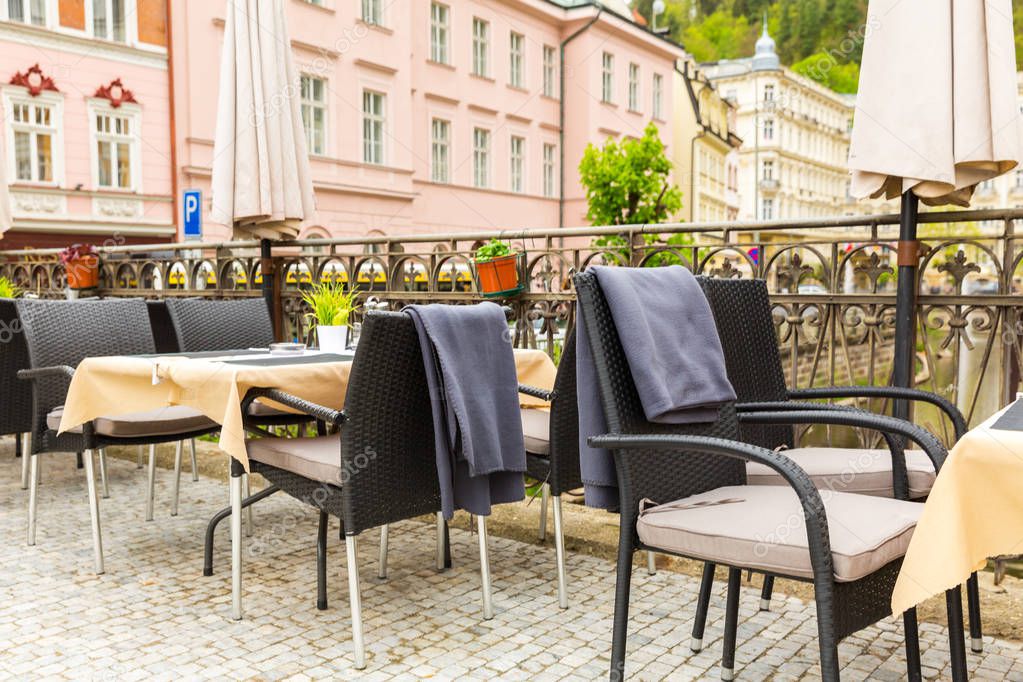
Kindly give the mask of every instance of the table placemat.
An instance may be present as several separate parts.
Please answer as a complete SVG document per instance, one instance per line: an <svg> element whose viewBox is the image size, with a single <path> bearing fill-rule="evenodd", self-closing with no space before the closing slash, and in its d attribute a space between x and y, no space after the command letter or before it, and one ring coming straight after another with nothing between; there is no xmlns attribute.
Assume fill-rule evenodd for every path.
<svg viewBox="0 0 1023 682"><path fill-rule="evenodd" d="M1023 401L1017 400L990 426L991 429L1013 431L1023 431Z"/></svg>

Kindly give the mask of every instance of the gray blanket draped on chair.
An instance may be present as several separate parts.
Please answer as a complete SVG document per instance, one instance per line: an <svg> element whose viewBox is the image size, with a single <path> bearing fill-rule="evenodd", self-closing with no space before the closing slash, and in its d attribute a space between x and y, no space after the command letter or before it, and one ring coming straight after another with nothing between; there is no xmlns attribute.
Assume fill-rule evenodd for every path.
<svg viewBox="0 0 1023 682"><path fill-rule="evenodd" d="M647 419L656 423L696 423L716 421L719 405L736 400L736 395L727 377L722 349L711 310L699 284L690 272L681 266L638 268L591 266L610 309ZM587 506L616 510L618 506L617 478L611 453L588 447L587 437L609 432L598 395L593 358L581 309L577 307L577 376L580 452L580 464Z"/></svg>
<svg viewBox="0 0 1023 682"><path fill-rule="evenodd" d="M403 309L414 321L418 334L431 397L437 463L443 514L449 520L457 508L474 514L489 515L493 504L512 502L524 499L525 449L519 413L518 386L514 356L504 312L492 302L476 305L412 305Z"/></svg>

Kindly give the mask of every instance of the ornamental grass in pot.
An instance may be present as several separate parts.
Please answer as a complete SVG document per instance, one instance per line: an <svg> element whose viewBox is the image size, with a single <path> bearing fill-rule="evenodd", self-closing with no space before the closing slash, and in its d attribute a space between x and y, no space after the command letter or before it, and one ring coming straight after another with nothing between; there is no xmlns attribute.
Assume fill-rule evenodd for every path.
<svg viewBox="0 0 1023 682"><path fill-rule="evenodd" d="M356 290L347 291L341 282L323 282L302 293L303 300L310 308L307 318L316 323L316 331L319 348L324 351L333 352L341 352L347 349L348 341L349 320L351 315L357 308L357 294Z"/></svg>

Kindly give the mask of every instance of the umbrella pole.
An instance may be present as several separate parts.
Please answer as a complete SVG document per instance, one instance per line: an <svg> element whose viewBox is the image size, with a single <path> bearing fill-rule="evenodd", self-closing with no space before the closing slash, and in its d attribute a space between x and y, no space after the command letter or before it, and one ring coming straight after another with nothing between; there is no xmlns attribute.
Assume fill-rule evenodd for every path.
<svg viewBox="0 0 1023 682"><path fill-rule="evenodd" d="M260 271L262 280L261 284L263 296L269 310L274 331L275 339L280 339L279 317L280 316L275 295L275 276L272 258L272 251L271 240L262 237L260 241L261 260Z"/></svg>
<svg viewBox="0 0 1023 682"><path fill-rule="evenodd" d="M893 367L892 374L892 382L894 386L911 388L913 384L915 347L915 324L917 291L916 272L919 261L919 243L917 239L918 205L918 197L910 190L901 195L900 232L898 247L898 270ZM900 400L893 403L893 415L903 419L909 419L909 401Z"/></svg>

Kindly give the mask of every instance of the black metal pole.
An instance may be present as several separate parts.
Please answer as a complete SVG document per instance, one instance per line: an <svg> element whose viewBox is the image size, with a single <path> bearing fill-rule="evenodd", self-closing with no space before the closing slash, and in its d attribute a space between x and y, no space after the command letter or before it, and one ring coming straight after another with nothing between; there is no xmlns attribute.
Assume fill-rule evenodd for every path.
<svg viewBox="0 0 1023 682"><path fill-rule="evenodd" d="M261 261L261 265L262 291L264 299L268 307L275 332L277 334L277 324L278 312L276 308L274 296L274 279L275 275L273 266L272 255L272 247L271 240L264 238L260 239Z"/></svg>
<svg viewBox="0 0 1023 682"><path fill-rule="evenodd" d="M916 273L919 260L919 243L917 239L918 197L910 191L902 194L900 218L900 232L898 248L898 269L894 351L892 378L893 385L897 387L912 387L914 372L915 340L915 314L917 294L917 280ZM909 419L909 401L895 401L892 412L897 418Z"/></svg>

